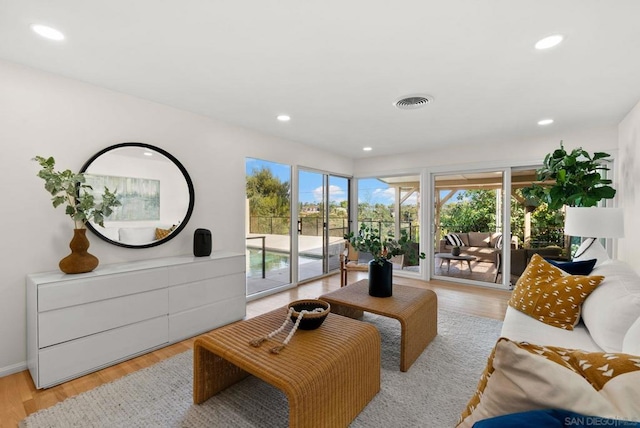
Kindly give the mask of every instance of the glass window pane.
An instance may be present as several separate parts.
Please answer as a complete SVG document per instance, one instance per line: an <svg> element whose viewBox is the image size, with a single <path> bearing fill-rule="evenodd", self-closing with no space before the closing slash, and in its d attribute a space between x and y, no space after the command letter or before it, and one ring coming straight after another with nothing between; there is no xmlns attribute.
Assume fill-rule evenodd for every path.
<svg viewBox="0 0 640 428"><path fill-rule="evenodd" d="M247 272L247 295L251 295L291 283L290 239L291 221L290 205L291 201L290 188L291 166L253 158L246 158L246 179L247 215L248 221L246 234Z"/></svg>

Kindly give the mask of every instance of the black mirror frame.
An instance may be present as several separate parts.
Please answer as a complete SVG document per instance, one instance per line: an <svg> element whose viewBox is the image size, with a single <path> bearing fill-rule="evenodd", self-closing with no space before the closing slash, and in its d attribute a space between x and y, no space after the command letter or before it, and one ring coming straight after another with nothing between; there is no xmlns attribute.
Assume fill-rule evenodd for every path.
<svg viewBox="0 0 640 428"><path fill-rule="evenodd" d="M195 201L195 193L193 183L186 169L173 155L162 149L149 144L137 142L126 142L110 146L98 152L87 161L85 163L80 170L81 173L85 173L89 166L99 157L108 152L119 148L128 147L140 147L149 149L158 152L170 160L176 165L183 175L187 184L189 193L189 203L186 215L177 228L171 233L164 238L145 244L137 245L127 244L111 240L96 230L91 223L87 222L85 226L101 239L114 245L127 248L134 248L136 249L154 247L165 243L177 236L184 228L192 215Z"/></svg>

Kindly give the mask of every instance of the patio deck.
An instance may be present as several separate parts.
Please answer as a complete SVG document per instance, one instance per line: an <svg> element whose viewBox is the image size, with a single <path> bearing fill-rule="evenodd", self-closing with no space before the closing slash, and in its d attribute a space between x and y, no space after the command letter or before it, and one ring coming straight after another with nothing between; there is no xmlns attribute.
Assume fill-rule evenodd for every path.
<svg viewBox="0 0 640 428"><path fill-rule="evenodd" d="M322 253L322 237L302 235L298 237L299 255L305 259L299 261L299 278L313 278L323 274ZM257 276L247 276L247 295L251 295L290 283L290 268L285 268L266 270L264 278ZM262 250L262 240L257 238L265 236L265 251L290 255L290 237L286 235L254 234L247 234L246 248ZM329 248L330 256L334 256L335 262L331 262L330 268L339 269L339 262L337 258L344 247L344 238L330 237L330 244Z"/></svg>
<svg viewBox="0 0 640 428"><path fill-rule="evenodd" d="M247 241L246 246L249 248L262 249L261 239L254 239L265 236L265 250L283 253L290 253L290 239L289 235L255 234L252 233L247 235ZM301 256L318 257L322 257L322 237L318 236L312 236L302 235L298 237L298 251ZM338 237L329 237L330 247L344 242L344 238Z"/></svg>
<svg viewBox="0 0 640 428"><path fill-rule="evenodd" d="M469 272L466 262L462 265L456 261L452 261L451 263L449 272L447 272L447 266L445 262L440 268L440 259L435 259L435 268L434 275L443 277L462 278L470 280L494 283L497 266L494 263L474 261L471 262L472 272ZM511 284L515 284L518 280L518 276L511 275ZM501 275L498 279L498 284L502 284L502 278Z"/></svg>
<svg viewBox="0 0 640 428"><path fill-rule="evenodd" d="M439 260L436 260L435 265L434 275L444 277L457 278L494 283L496 268L494 263L471 261L472 273L468 269L466 263L461 267L458 262L452 262L448 273L445 263L441 269ZM310 278L319 276L323 273L321 256L322 252L322 238L315 236L300 236L298 241L300 256L307 258L299 264L299 278ZM275 269L266 271L266 277L252 276L247 276L247 295L254 294L290 283L290 276L288 267L283 269ZM290 239L288 235L248 234L247 238L265 237L265 251L269 251L286 254L290 253ZM342 251L344 239L337 237L330 237L331 244L330 249L331 253L337 256ZM261 239L247 239L247 248L256 249L262 249ZM415 270L414 266L406 270ZM516 282L517 278L512 278L512 282ZM308 260L314 258L318 260ZM339 265L334 266L338 269Z"/></svg>

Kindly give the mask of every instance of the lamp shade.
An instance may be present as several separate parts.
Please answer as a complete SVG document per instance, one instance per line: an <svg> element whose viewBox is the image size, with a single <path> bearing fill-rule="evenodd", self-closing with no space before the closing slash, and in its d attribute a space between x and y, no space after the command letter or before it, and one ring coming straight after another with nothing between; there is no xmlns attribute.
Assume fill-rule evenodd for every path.
<svg viewBox="0 0 640 428"><path fill-rule="evenodd" d="M565 235L594 238L620 238L624 236L624 231L623 212L621 208L587 207L567 207L565 217L565 222L564 231Z"/></svg>

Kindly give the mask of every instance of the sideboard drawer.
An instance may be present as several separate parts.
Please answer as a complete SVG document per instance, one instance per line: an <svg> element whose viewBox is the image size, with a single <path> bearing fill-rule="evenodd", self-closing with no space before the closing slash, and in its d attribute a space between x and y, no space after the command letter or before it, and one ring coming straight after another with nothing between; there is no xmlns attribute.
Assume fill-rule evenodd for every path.
<svg viewBox="0 0 640 428"><path fill-rule="evenodd" d="M202 306L212 303L242 296L244 298L246 294L245 273L239 273L231 275L213 278L172 287L169 290L169 312L172 314Z"/></svg>
<svg viewBox="0 0 640 428"><path fill-rule="evenodd" d="M167 316L163 316L115 329L51 347L40 351L39 355L38 388L48 387L64 381L115 363L152 348L160 346L168 342L168 321Z"/></svg>
<svg viewBox="0 0 640 428"><path fill-rule="evenodd" d="M103 300L115 297L143 292L167 287L167 275L165 269L154 269L150 270L144 270L128 273L94 277L86 275L82 278L78 278L57 282L46 283L39 286L38 293L38 311L42 312L55 309Z"/></svg>
<svg viewBox="0 0 640 428"><path fill-rule="evenodd" d="M168 289L161 289L144 293L140 293L111 299L44 312L38 314L39 336L38 347L42 348L67 341L86 336L140 321L168 314Z"/></svg>
<svg viewBox="0 0 640 428"><path fill-rule="evenodd" d="M244 256L236 256L218 259L204 259L200 262L195 262L189 265L168 266L169 278L169 285L184 284L188 283L216 277L224 276L239 272L245 273L246 269Z"/></svg>
<svg viewBox="0 0 640 428"><path fill-rule="evenodd" d="M214 303L196 308L191 310L169 315L169 341L174 342L199 334L212 330L226 324L243 319L246 313L246 298L242 296L231 299Z"/></svg>

